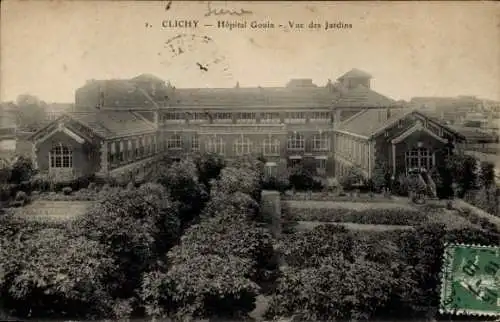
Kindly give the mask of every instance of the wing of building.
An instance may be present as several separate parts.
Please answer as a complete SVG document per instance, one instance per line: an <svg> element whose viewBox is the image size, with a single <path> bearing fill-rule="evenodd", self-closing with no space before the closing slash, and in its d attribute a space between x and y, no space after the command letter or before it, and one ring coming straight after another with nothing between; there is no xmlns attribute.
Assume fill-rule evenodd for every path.
<svg viewBox="0 0 500 322"><path fill-rule="evenodd" d="M371 89L371 75L354 68L336 80L321 86L314 84L311 79L292 79L283 87L270 88L260 87L248 88L237 85L233 88L176 88L154 76L146 74L123 80L90 80L82 87L76 90L74 111L58 118L32 136L34 144L33 155L40 171L57 180L92 174L107 177L127 177L142 171L158 158L164 156L179 159L193 153L208 152L221 154L229 159L248 154L262 156L267 160L266 171L268 175L276 175L280 169L308 160L316 164L317 176L337 177L350 165L360 166L369 178L377 158L389 161L395 173L405 171L412 166L431 167L441 161L442 151L463 138L461 134L433 119Z"/></svg>

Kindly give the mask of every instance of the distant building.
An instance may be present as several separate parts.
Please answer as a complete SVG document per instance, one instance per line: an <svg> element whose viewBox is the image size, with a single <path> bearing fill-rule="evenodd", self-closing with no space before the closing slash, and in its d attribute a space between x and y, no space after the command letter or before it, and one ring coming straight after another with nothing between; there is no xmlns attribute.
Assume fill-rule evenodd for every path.
<svg viewBox="0 0 500 322"><path fill-rule="evenodd" d="M65 113L71 112L74 108L74 104L72 103L48 103L46 107L46 117L48 122L54 121Z"/></svg>
<svg viewBox="0 0 500 322"><path fill-rule="evenodd" d="M16 107L14 103L10 102L6 102L4 103L0 103L0 163L2 167L9 163L11 159L15 156L16 148Z"/></svg>
<svg viewBox="0 0 500 322"><path fill-rule="evenodd" d="M219 153L229 159L248 154L264 157L267 161L265 170L268 175L276 175L281 169L301 163L308 159L315 161L318 176L332 177L343 173L347 165L361 165L369 178L376 158L383 157L393 161L391 145L397 145L396 169L405 168L405 153L409 153L410 165L426 165L425 160L433 160L429 166L441 161L437 151L462 136L445 126L418 113L405 114L410 110L401 108L404 102L397 102L371 89L371 75L356 68L337 78L336 84L330 81L324 86L315 85L311 79L291 79L286 86L269 88L259 87L248 88L237 85L232 88L190 88L178 89L154 76L145 74L127 80L92 80L76 90L74 111L58 118L32 136L35 148L33 155L40 171L58 180L91 174L107 177L126 177L143 172L162 155L177 160L194 153L207 152ZM411 151L425 151L430 155L414 157ZM377 124L385 126L383 132L377 132ZM387 120L394 120L400 114L395 125Z"/></svg>

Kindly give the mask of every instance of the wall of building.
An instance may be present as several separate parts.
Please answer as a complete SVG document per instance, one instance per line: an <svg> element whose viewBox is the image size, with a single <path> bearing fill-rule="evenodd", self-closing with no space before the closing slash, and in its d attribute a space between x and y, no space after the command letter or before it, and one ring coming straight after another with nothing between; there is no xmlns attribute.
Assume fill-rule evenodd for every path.
<svg viewBox="0 0 500 322"><path fill-rule="evenodd" d="M50 165L49 153L53 146L60 143L71 148L72 152L72 160L74 175L75 177L89 175L93 174L99 170L99 156L98 149L94 146L87 143L81 144L62 132L58 132L36 146L35 154L36 156L38 169L43 174L49 175L49 163Z"/></svg>

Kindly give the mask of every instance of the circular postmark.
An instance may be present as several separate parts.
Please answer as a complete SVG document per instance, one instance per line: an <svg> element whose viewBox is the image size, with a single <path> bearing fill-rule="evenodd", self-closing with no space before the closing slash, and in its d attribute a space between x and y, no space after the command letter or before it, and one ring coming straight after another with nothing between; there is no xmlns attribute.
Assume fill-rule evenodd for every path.
<svg viewBox="0 0 500 322"><path fill-rule="evenodd" d="M214 74L227 80L233 80L233 75L230 69L226 56L219 48L213 38L205 35L199 35L191 33L181 33L164 41L162 45L162 50L158 53L161 57L161 64L169 69L174 67L179 68L184 72L191 76L203 77L206 74L210 74L212 78Z"/></svg>

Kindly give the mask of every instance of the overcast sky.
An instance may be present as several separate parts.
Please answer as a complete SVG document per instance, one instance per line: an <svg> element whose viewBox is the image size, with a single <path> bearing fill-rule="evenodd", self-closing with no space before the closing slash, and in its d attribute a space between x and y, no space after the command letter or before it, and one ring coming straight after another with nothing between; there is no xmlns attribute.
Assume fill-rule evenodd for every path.
<svg viewBox="0 0 500 322"><path fill-rule="evenodd" d="M212 2L212 9L238 10L242 9L253 12L241 17L226 15L205 17L207 2L173 2L167 11L166 2L101 1L97 2L57 1L8 1L2 3L1 30L1 101L14 100L18 94L30 93L50 102L74 102L74 91L89 79L127 78L143 73L151 73L179 87L231 87L239 80L240 86L283 86L290 78L312 78L316 84L323 85L355 67L373 74L372 89L395 99L409 99L414 96L446 96L471 95L500 100L500 6L492 3L470 2L383 3L273 2ZM275 29L217 29L203 24L216 24L218 20L273 22ZM194 34L198 38L184 37L184 43L171 42L183 48L184 53L173 58L164 42L179 34ZM162 20L192 20L200 20L198 28L184 29L161 28ZM307 25L313 20L322 26L317 30L285 28L290 21ZM324 30L325 22L352 24L352 29ZM206 72L197 67L198 62L202 65L209 65ZM201 41L203 35L213 39L206 44ZM212 63L218 57L219 64Z"/></svg>

